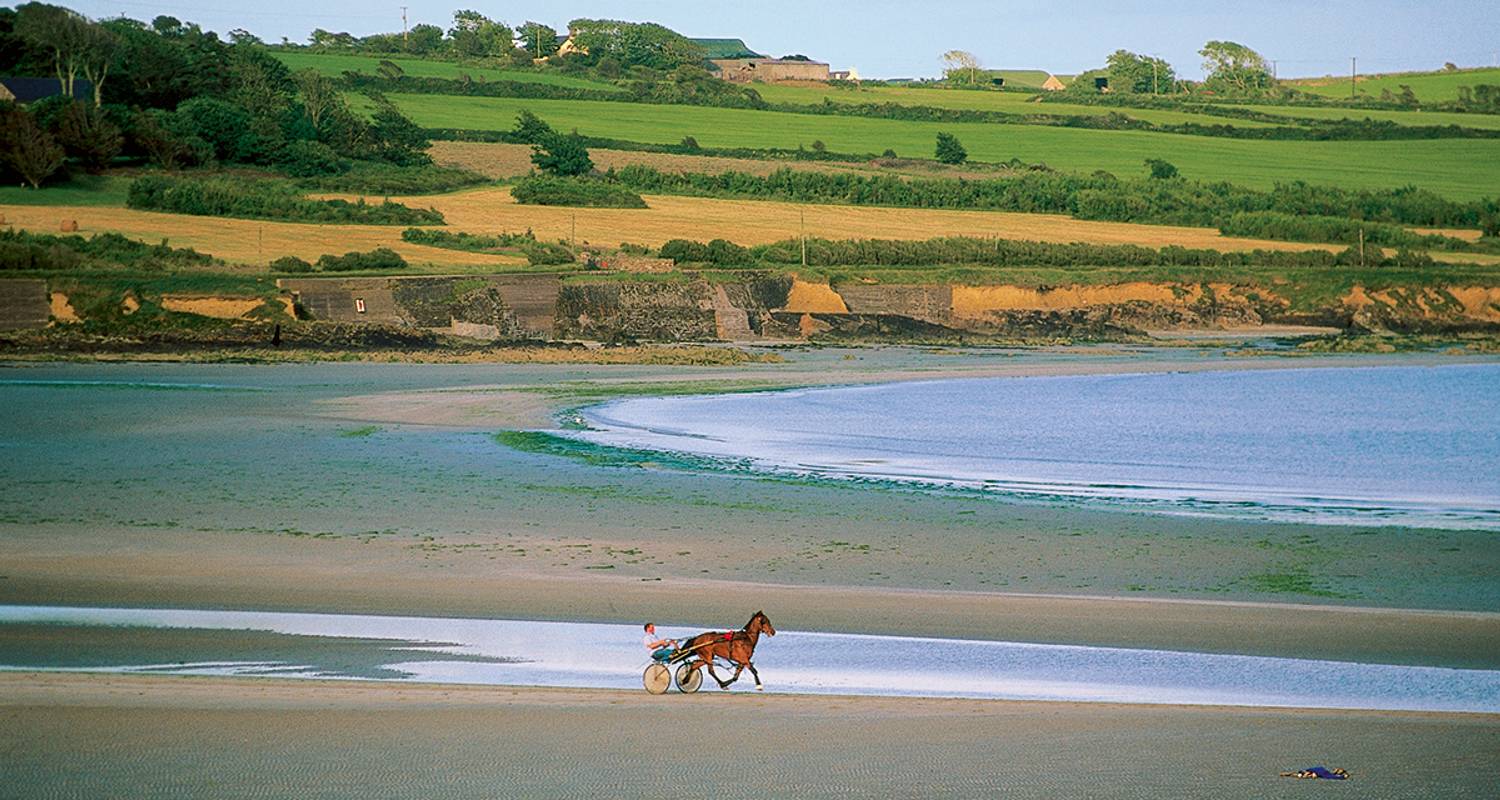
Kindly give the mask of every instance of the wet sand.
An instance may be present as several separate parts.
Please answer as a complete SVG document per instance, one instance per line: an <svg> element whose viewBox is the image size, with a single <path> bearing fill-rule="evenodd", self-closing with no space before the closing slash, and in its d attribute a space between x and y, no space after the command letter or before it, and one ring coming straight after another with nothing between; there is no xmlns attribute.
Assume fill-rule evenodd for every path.
<svg viewBox="0 0 1500 800"><path fill-rule="evenodd" d="M1486 797L1500 763L1500 716L835 697L698 694L689 696L584 690L511 689L249 679L0 673L0 719L20 736L6 737L4 797L107 797L487 798L492 797L973 797L1052 798L1302 797L1334 791L1369 798ZM1316 764L1348 768L1355 778L1346 785L1281 778L1278 773Z"/></svg>

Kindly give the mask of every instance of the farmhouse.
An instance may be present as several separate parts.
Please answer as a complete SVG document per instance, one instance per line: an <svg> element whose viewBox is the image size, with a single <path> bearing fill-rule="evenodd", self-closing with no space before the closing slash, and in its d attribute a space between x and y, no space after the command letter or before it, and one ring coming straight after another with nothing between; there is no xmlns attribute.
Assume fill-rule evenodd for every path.
<svg viewBox="0 0 1500 800"><path fill-rule="evenodd" d="M831 77L828 63L796 59L749 58L745 59L711 59L712 64L722 79L734 82L747 82L754 81L769 82L799 80L827 82Z"/></svg>
<svg viewBox="0 0 1500 800"><path fill-rule="evenodd" d="M19 77L0 77L0 101L25 103L66 94L63 84L56 78ZM93 97L93 84L88 80L78 79L74 81L74 97Z"/></svg>

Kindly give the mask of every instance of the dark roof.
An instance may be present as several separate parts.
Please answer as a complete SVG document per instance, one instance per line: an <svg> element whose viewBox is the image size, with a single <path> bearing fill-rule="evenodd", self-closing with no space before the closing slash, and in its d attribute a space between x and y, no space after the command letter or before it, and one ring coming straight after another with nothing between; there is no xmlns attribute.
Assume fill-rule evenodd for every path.
<svg viewBox="0 0 1500 800"><path fill-rule="evenodd" d="M764 58L765 56L749 49L742 39L736 38L691 38L690 41L703 48L708 59L735 59Z"/></svg>
<svg viewBox="0 0 1500 800"><path fill-rule="evenodd" d="M26 103L64 94L61 81L56 78L13 77L0 77L0 84L10 91L17 102ZM93 90L91 81L80 79L74 81L74 96L80 98L92 98Z"/></svg>

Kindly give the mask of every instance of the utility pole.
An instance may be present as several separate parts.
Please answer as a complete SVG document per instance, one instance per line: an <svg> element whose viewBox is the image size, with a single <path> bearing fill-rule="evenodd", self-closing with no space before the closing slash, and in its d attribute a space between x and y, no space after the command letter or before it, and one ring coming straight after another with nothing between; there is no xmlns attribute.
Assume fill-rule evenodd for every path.
<svg viewBox="0 0 1500 800"><path fill-rule="evenodd" d="M1153 57L1152 61L1153 71L1153 95L1158 95L1158 67L1159 59Z"/></svg>
<svg viewBox="0 0 1500 800"><path fill-rule="evenodd" d="M407 6L402 6L401 9L402 13L403 31L403 48L408 48L408 35Z"/></svg>
<svg viewBox="0 0 1500 800"><path fill-rule="evenodd" d="M1351 99L1356 98L1357 82L1357 57L1351 57Z"/></svg>
<svg viewBox="0 0 1500 800"><path fill-rule="evenodd" d="M1278 80L1278 61L1272 58L1271 62L1273 69L1273 83Z"/></svg>
<svg viewBox="0 0 1500 800"><path fill-rule="evenodd" d="M1361 268L1365 268L1365 237L1363 227L1359 227L1359 255Z"/></svg>
<svg viewBox="0 0 1500 800"><path fill-rule="evenodd" d="M805 209L799 209L799 235L801 246L801 264L804 269L807 267L807 254L805 224Z"/></svg>

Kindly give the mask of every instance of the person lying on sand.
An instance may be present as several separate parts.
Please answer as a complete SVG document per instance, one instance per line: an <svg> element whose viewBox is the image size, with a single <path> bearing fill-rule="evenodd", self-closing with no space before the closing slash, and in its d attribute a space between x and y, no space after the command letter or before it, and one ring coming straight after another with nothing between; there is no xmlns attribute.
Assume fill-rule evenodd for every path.
<svg viewBox="0 0 1500 800"><path fill-rule="evenodd" d="M1344 780L1350 778L1349 772L1341 768L1334 768L1330 769L1322 766L1315 766L1292 772L1283 772L1279 774L1283 777L1292 777L1302 779L1323 779Z"/></svg>
<svg viewBox="0 0 1500 800"><path fill-rule="evenodd" d="M652 658L659 660L667 660L678 645L675 639L658 638L654 623L647 622L644 627L643 645L652 652Z"/></svg>

